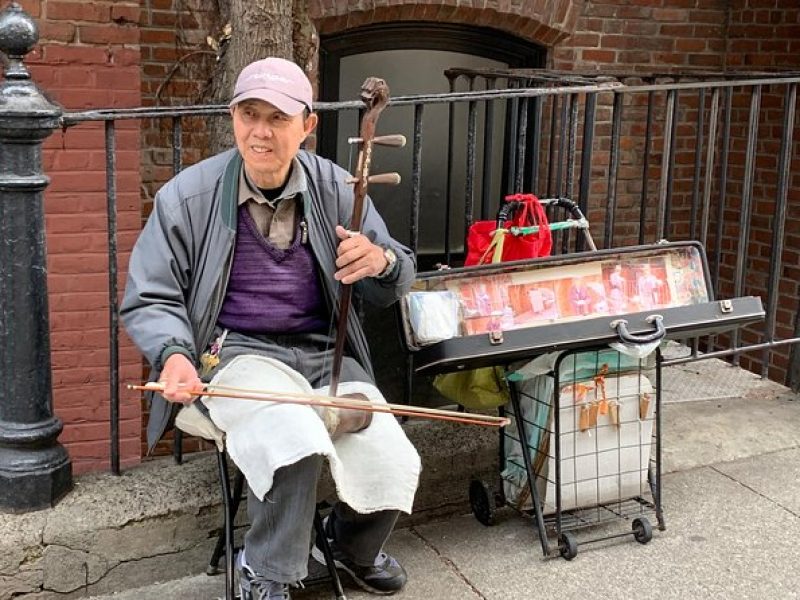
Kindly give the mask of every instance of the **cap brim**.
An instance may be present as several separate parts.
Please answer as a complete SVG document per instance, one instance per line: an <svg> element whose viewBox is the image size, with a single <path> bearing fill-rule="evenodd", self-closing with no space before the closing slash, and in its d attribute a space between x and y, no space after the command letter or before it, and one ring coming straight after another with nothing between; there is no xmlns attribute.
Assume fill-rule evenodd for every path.
<svg viewBox="0 0 800 600"><path fill-rule="evenodd" d="M304 109L309 108L305 103L273 90L259 89L255 89L240 94L234 97L229 104L231 108L243 101L254 99L263 101L273 105L281 111L289 115L293 116L301 113Z"/></svg>

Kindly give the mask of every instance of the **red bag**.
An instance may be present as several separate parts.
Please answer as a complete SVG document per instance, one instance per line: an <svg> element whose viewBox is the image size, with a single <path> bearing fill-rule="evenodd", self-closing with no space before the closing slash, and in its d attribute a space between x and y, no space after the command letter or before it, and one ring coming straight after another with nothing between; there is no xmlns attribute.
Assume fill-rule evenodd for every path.
<svg viewBox="0 0 800 600"><path fill-rule="evenodd" d="M467 254L465 266L526 259L549 256L551 251L552 239L548 221L543 207L536 196L532 194L516 194L505 196L505 203L498 212L498 219L494 221L477 221L470 226L467 238Z"/></svg>

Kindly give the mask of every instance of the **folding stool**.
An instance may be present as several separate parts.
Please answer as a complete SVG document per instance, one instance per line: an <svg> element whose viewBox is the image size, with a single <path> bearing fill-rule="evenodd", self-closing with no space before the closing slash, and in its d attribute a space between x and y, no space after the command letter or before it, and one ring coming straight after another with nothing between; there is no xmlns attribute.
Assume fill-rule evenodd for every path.
<svg viewBox="0 0 800 600"><path fill-rule="evenodd" d="M234 600L236 596L234 572L234 522L242 497L245 479L243 473L237 468L232 491L228 465L224 432L215 426L201 402L197 401L181 409L174 424L180 431L202 438L215 444L223 507L223 526L206 570L208 575L215 575L219 573L219 560L224 552L225 558L225 600ZM336 600L346 600L328 540L325 534L320 511L327 505L323 502L317 504L314 516L314 524L317 540L321 540L321 549L325 557L326 566ZM308 583L317 583L322 578L315 578Z"/></svg>

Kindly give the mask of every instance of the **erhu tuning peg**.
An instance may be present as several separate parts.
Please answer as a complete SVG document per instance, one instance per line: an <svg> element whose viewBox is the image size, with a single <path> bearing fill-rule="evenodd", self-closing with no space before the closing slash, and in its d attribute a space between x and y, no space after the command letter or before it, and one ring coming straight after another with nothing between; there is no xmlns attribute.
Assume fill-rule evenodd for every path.
<svg viewBox="0 0 800 600"><path fill-rule="evenodd" d="M372 175L368 175L367 180L367 184L382 184L399 185L401 182L401 177L398 173L394 172L392 173L387 173ZM346 184L354 184L359 181L359 177L350 177L346 179Z"/></svg>
<svg viewBox="0 0 800 600"><path fill-rule="evenodd" d="M375 136L372 140L373 144L378 145L401 148L405 146L406 142L405 136L401 134L390 134L392 135ZM360 143L364 140L360 137L351 137L347 140L349 144L355 144Z"/></svg>
<svg viewBox="0 0 800 600"><path fill-rule="evenodd" d="M401 178L399 174L395 172L391 173L387 173L372 175L368 176L367 181L371 184L382 184L399 185L401 181Z"/></svg>

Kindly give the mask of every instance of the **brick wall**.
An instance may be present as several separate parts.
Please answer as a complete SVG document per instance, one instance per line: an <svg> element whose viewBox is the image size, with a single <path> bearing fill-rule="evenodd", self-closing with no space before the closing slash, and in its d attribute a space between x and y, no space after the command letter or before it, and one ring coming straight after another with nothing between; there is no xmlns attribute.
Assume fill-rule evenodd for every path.
<svg viewBox="0 0 800 600"><path fill-rule="evenodd" d="M800 69L800 5L794 0L732 0L728 26L727 63L731 68L767 70ZM784 111L783 107L785 88L778 89L764 88L762 95L756 149L752 207L753 217L747 262L748 276L745 282L745 293L767 297L768 267L772 249L777 191L777 173ZM776 336L780 338L792 337L798 312L800 237L791 224L800 207L800 124L795 118L791 151L787 231L783 256L784 269L779 278L780 301L778 306ZM730 185L725 216L727 227L722 242L726 251L723 256L726 289L733 289L733 270L740 250L737 235L743 185L745 154L750 98L749 94L739 94L734 99L731 160L732 180ZM769 377L782 382L786 380L790 348L782 347L775 351L770 361ZM742 357L741 365L757 372L761 370L760 355ZM764 328L756 327L743 332L742 340L750 343L758 340Z"/></svg>
<svg viewBox="0 0 800 600"><path fill-rule="evenodd" d="M45 193L54 411L65 423L60 439L71 455L75 472L109 468L109 334L107 250L106 183L103 124L94 122L55 132L45 143L43 168L52 180ZM75 2L52 0L23 0L22 7L38 21L41 40L27 60L35 82L68 111L104 108L134 107L140 105L138 2ZM117 183L118 239L120 272L119 285L122 290L127 257L140 226L139 128L134 120L117 124ZM140 461L139 443L140 415L137 397L121 390L121 460L125 466ZM130 382L141 376L140 357L123 336L120 354L120 381Z"/></svg>
<svg viewBox="0 0 800 600"><path fill-rule="evenodd" d="M674 76L697 69L766 70L797 69L800 65L800 8L793 0L633 0L629 2L589 1L576 25L576 33L552 50L554 68L657 73ZM753 216L743 293L767 297L767 275L773 240L778 153L783 115L783 88L763 90L758 136L752 206ZM705 171L705 155L708 143L710 92L703 97L704 126L698 143L697 120L701 97L697 92L683 92L678 96L677 131L669 239L688 239L691 202L700 189L692 187L696 154L699 150L701 173ZM743 186L750 88L740 88L734 92L727 185L723 223L720 294L727 297L735 293L734 272L739 248L738 236ZM645 95L627 100L622 130L615 244L633 243L637 237L644 143ZM792 337L798 302L797 263L800 239L789 230L783 260L786 266L781 278L776 337ZM599 101L591 202L602 219L607 182L610 123L610 94ZM646 194L651 207L659 194L666 96L656 95L653 116L654 122ZM800 130L795 126L789 198L789 217L798 209L800 178L797 173ZM789 348L777 349L770 362L769 376L778 381L786 381ZM717 166L712 191L712 212L708 243L709 256L717 245L715 213L719 206L719 170ZM744 330L741 340L750 344L764 340L762 325ZM743 356L741 365L760 373L760 355ZM646 239L654 239L654 210L650 210L645 229ZM719 163L722 143L718 140L715 159ZM721 338L719 347L728 347L729 338Z"/></svg>
<svg viewBox="0 0 800 600"><path fill-rule="evenodd" d="M201 0L141 0L141 100L143 106L161 106L200 104L216 63L216 54L206 41L207 36L219 37L221 27L208 3ZM172 119L149 119L142 122L142 181L146 215L153 197L160 186L173 175ZM206 155L208 146L205 130L206 119L200 118L187 118L182 120L182 160L185 165L194 164Z"/></svg>

